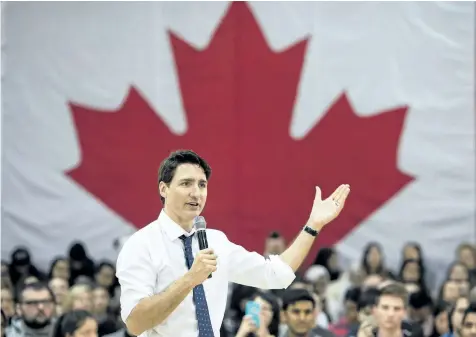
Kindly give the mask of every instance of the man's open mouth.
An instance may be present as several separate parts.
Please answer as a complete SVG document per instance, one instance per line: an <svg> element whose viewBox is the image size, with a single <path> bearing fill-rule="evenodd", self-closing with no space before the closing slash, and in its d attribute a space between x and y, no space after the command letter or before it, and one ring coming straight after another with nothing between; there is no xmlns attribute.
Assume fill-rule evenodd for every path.
<svg viewBox="0 0 476 337"><path fill-rule="evenodd" d="M194 207L198 207L200 205L198 203L194 202L190 202L186 204Z"/></svg>

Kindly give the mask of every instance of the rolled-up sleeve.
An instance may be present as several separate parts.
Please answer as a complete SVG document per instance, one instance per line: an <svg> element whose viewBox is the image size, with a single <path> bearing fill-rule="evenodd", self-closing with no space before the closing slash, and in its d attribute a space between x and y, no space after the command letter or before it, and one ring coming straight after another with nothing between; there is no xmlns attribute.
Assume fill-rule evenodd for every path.
<svg viewBox="0 0 476 337"><path fill-rule="evenodd" d="M225 235L227 258L227 265L229 281L248 286L264 289L284 289L288 287L296 277L291 267L287 264L277 255L272 255L266 258L255 252L249 252L244 248L229 241Z"/></svg>
<svg viewBox="0 0 476 337"><path fill-rule="evenodd" d="M156 279L156 274L154 270L150 255L147 249L147 245L136 232L125 244L119 254L116 265L116 273L121 289L120 301L121 307L121 319L125 322L131 312L141 299L148 297L153 295Z"/></svg>

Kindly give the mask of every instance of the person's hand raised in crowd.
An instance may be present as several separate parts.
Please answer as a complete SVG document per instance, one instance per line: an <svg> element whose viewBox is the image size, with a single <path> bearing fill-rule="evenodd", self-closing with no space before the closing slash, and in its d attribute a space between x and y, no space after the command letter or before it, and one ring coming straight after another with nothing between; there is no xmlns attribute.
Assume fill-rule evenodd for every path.
<svg viewBox="0 0 476 337"><path fill-rule="evenodd" d="M250 315L245 315L242 320L241 324L237 333L236 337L247 337L249 333L253 332L253 333L257 332L258 329Z"/></svg>

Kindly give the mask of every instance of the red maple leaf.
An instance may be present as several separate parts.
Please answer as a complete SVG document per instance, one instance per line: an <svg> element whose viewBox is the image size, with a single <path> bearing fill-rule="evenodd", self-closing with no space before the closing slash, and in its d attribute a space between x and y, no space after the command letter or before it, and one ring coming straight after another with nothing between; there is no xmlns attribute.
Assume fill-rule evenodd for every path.
<svg viewBox="0 0 476 337"><path fill-rule="evenodd" d="M125 219L139 228L156 219L161 208L157 185L159 162L173 150L182 148L193 149L209 161L213 169L205 215L210 226L223 230L232 240L252 250L262 251L264 237L272 230L280 230L289 240L295 236L306 221L312 205L316 185L320 186L326 196L342 183L349 183L353 192L340 218L320 235L320 246L336 243L413 179L396 169L396 151L406 111L405 107L389 110L372 117L363 118L356 116L345 93L336 99L322 120L303 139L293 140L289 134L291 117L307 41L302 41L282 52L275 53L269 48L255 19L245 3L235 2L231 6L207 48L201 52L171 33L171 37L189 129L183 136L174 135L141 96L137 89L132 88L119 110L107 113L76 105L71 105L82 151L81 165L67 174Z"/></svg>

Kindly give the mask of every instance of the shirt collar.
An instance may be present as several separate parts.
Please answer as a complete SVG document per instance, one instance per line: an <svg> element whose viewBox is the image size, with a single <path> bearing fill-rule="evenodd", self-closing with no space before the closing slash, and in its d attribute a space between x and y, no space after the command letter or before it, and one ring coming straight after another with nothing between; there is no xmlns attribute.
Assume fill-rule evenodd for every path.
<svg viewBox="0 0 476 337"><path fill-rule="evenodd" d="M189 233L185 231L182 227L175 222L167 215L163 209L162 210L159 215L158 219L160 227L163 229L170 240L173 241L183 235L187 236L187 237L192 235L196 232L194 227L190 233Z"/></svg>

